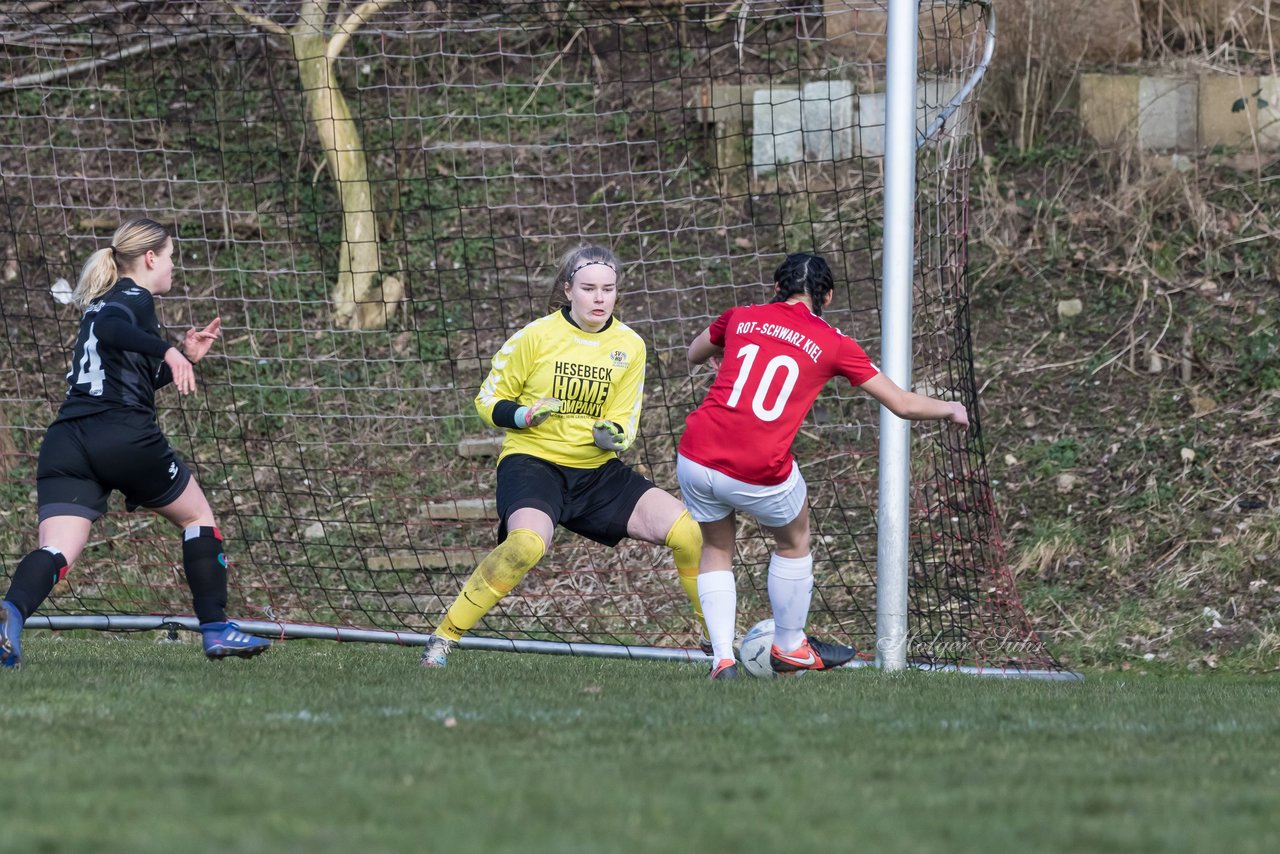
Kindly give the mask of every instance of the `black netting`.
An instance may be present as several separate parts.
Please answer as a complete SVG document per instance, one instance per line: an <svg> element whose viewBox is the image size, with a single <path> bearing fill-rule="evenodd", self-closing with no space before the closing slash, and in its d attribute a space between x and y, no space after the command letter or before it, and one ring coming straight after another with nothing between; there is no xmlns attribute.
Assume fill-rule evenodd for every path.
<svg viewBox="0 0 1280 854"><path fill-rule="evenodd" d="M0 336L0 566L6 574L35 542L34 466L42 432L59 405L78 313L54 297L122 218L142 212L175 228L178 286L160 302L163 321L176 329L221 316L225 337L200 367L201 392L184 401L162 393L161 424L196 472L218 515L233 563L233 611L246 617L404 630L428 629L493 539L494 439L471 405L492 354L508 335L545 311L556 257L579 240L609 243L623 260L621 315L650 345L642 439L627 460L673 492L675 440L711 375L687 370L686 344L727 306L767 299L770 274L785 252L818 251L830 260L839 285L827 318L878 355L884 108L884 2L813 3L400 3L366 21L299 21L295 3L245 3L252 20L219 3L114 2L9 3L0 15L0 258L3 262ZM1005 561L978 427L967 437L919 424L913 462L912 657L942 663L1053 666L1025 619ZM614 552L561 532L549 555L477 633L604 643L689 645L695 631L666 550L626 541ZM813 629L874 649L878 409L869 398L832 383L796 441L812 504L817 582ZM965 253L973 143L970 99L920 148L914 375L919 390L964 401L977 418ZM45 613L189 613L177 539L162 520L115 506ZM923 131L974 73L985 41L985 7L962 0L921 4L919 116ZM768 544L754 524L742 525L739 546L741 627L764 616ZM352 274L343 239L376 245L376 270ZM364 157L331 151L334 131L354 133ZM365 194L340 198L335 175Z"/></svg>

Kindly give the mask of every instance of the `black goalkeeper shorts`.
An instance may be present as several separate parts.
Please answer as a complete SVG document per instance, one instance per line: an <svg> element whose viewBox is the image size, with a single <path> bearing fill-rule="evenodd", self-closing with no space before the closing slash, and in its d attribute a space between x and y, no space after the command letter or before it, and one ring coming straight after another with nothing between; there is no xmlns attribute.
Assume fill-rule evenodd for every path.
<svg viewBox="0 0 1280 854"><path fill-rule="evenodd" d="M506 539L508 519L513 512L526 507L541 510L549 515L553 523L601 544L614 546L627 535L627 524L641 496L656 485L614 457L595 469L581 469L562 466L526 454L513 454L501 459L497 471L497 507L500 520L499 541Z"/></svg>
<svg viewBox="0 0 1280 854"><path fill-rule="evenodd" d="M180 496L191 479L190 470L169 444L149 413L122 409L54 423L46 432L39 455L37 470L38 515L40 520L56 516L77 516L94 521L106 512L108 497L113 489L123 493L128 507L158 508L170 504Z"/></svg>

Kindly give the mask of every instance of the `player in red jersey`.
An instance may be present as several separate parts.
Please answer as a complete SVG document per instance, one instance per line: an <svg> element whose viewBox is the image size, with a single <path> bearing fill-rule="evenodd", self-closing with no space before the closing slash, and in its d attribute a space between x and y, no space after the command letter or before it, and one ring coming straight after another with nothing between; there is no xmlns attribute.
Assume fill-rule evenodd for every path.
<svg viewBox="0 0 1280 854"><path fill-rule="evenodd" d="M701 527L704 542L697 587L713 649L712 680L737 677L732 645L736 620L736 592L733 565L736 510L748 513L773 534L776 546L768 570L768 590L776 626L770 661L775 672L828 669L848 662L857 652L850 647L826 643L804 636L813 585L807 487L790 450L795 436L826 381L840 375L867 392L901 419L944 419L963 429L969 424L965 406L903 390L874 366L859 345L820 318L833 296L834 280L826 260L811 253L790 254L774 273L776 294L772 303L728 309L690 344L688 358L695 365L722 356L714 382L702 404L688 416L678 449L677 474L687 508Z"/></svg>

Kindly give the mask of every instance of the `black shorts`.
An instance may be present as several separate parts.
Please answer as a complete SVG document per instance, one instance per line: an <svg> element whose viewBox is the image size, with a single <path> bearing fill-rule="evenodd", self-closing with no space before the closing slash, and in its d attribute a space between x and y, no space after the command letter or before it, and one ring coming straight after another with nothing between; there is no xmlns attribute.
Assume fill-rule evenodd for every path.
<svg viewBox="0 0 1280 854"><path fill-rule="evenodd" d="M529 455L514 454L501 459L497 469L497 507L500 520L499 541L506 539L508 518L514 511L524 508L535 508L548 514L553 523L601 544L614 546L627 535L627 524L641 496L656 485L615 458L595 469L580 469L562 466Z"/></svg>
<svg viewBox="0 0 1280 854"><path fill-rule="evenodd" d="M38 514L40 520L55 516L75 516L95 520L106 512L108 495L113 489L123 493L128 507L158 508L170 504L180 496L191 479L190 470L169 444L149 413L122 409L55 423L48 428L41 447L37 469Z"/></svg>

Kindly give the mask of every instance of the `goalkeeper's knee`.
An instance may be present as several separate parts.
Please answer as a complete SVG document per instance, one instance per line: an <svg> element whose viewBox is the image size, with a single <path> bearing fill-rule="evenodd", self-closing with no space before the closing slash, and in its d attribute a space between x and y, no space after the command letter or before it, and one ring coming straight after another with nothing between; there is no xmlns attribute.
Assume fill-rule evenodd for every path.
<svg viewBox="0 0 1280 854"><path fill-rule="evenodd" d="M469 631L508 593L516 586L523 577L541 558L545 551L545 543L534 531L527 529L516 529L509 532L507 538L487 555L468 579L436 629L436 634L456 642Z"/></svg>
<svg viewBox="0 0 1280 854"><path fill-rule="evenodd" d="M667 533L665 539L665 545L671 549L675 565L682 576L696 576L700 561L703 542L700 526L692 518L686 509L680 515Z"/></svg>
<svg viewBox="0 0 1280 854"><path fill-rule="evenodd" d="M530 529L519 528L508 532L508 537L477 566L477 574L494 592L503 595L510 592L531 568L536 565L545 553L546 546L541 537Z"/></svg>

